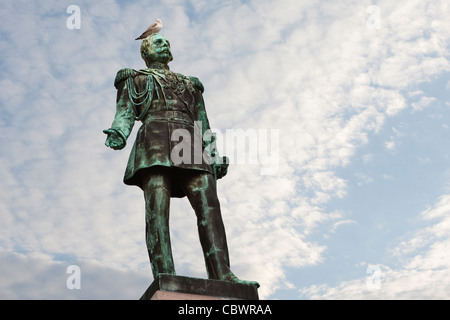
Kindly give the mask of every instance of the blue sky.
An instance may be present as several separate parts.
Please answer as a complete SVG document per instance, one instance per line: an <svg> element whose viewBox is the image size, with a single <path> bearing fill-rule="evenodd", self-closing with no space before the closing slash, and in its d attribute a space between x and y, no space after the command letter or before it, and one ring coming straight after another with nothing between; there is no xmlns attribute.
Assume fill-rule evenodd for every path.
<svg viewBox="0 0 450 320"><path fill-rule="evenodd" d="M164 24L161 32L170 40L174 59L169 65L173 71L198 77L205 86L204 96L211 126L218 132L277 132L277 171L262 175L263 159L256 163L233 163L218 188L229 244L232 270L241 278L260 281L260 297L264 299L448 299L450 295L450 191L449 148L450 82L448 1L264 1L77 1L4 1L0 13L0 140L3 150L0 154L0 299L138 299L152 281L144 240L144 212L142 191L121 183L137 124L124 151L106 149L102 130L110 127L115 111L114 74L123 67L146 68L139 54L140 42L133 40L158 17ZM177 274L205 278L206 274L193 213L186 199L174 199L171 208L171 230ZM81 289L67 289L68 266L79 265L81 272ZM80 29L68 29L69 5L80 7ZM225 143L221 147L224 154L239 152Z"/></svg>

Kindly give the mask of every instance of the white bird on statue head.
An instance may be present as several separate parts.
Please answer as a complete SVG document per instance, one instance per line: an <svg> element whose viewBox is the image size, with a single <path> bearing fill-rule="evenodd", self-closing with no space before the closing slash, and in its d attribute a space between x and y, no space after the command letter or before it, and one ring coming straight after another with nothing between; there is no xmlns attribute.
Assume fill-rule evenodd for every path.
<svg viewBox="0 0 450 320"><path fill-rule="evenodd" d="M161 19L158 18L155 23L151 24L139 37L134 40L144 39L148 36L154 33L158 33L161 29L162 27L162 23Z"/></svg>

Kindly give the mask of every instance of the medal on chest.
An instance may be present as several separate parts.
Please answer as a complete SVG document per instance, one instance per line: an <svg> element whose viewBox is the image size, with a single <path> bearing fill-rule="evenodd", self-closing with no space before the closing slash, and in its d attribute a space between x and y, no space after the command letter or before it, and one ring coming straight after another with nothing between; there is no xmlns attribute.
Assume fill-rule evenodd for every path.
<svg viewBox="0 0 450 320"><path fill-rule="evenodd" d="M179 96L183 95L186 89L190 91L193 94L195 91L194 86L191 80L187 77L183 75L169 71L165 71L163 72L158 72L158 75L162 78L161 84L163 88L171 91L175 94Z"/></svg>

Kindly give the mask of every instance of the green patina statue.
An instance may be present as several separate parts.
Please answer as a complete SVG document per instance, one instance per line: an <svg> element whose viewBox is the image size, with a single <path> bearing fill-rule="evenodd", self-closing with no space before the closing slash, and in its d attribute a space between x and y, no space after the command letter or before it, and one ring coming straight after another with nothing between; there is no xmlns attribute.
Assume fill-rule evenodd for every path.
<svg viewBox="0 0 450 320"><path fill-rule="evenodd" d="M209 279L214 279L260 286L257 282L240 280L231 272L226 236L215 183L227 173L226 157L219 158L214 147L214 136L208 133L210 129L202 94L204 90L202 83L197 78L182 75L169 70L168 63L173 60L169 41L161 33L155 33L142 40L141 55L147 66L145 70L122 69L118 72L114 84L118 92L115 118L110 129L104 130L107 135L106 146L116 150L123 149L136 120L143 123L139 130L128 161L124 178L124 184L138 186L144 191L146 216L146 242L154 278L161 274L175 275L169 231L169 209L171 197L187 197L196 213L199 236Z"/></svg>

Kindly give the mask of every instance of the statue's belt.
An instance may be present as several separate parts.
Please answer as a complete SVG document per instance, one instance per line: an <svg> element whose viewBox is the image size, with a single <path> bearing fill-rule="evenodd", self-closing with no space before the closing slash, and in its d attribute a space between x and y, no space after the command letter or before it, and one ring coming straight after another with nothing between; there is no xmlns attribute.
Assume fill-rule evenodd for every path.
<svg viewBox="0 0 450 320"><path fill-rule="evenodd" d="M170 111L157 111L149 112L143 121L144 124L147 124L152 121L159 121L157 120L164 121L168 121L179 122L190 125L194 125L193 121L191 117L188 113L181 111L176 110L172 110Z"/></svg>

